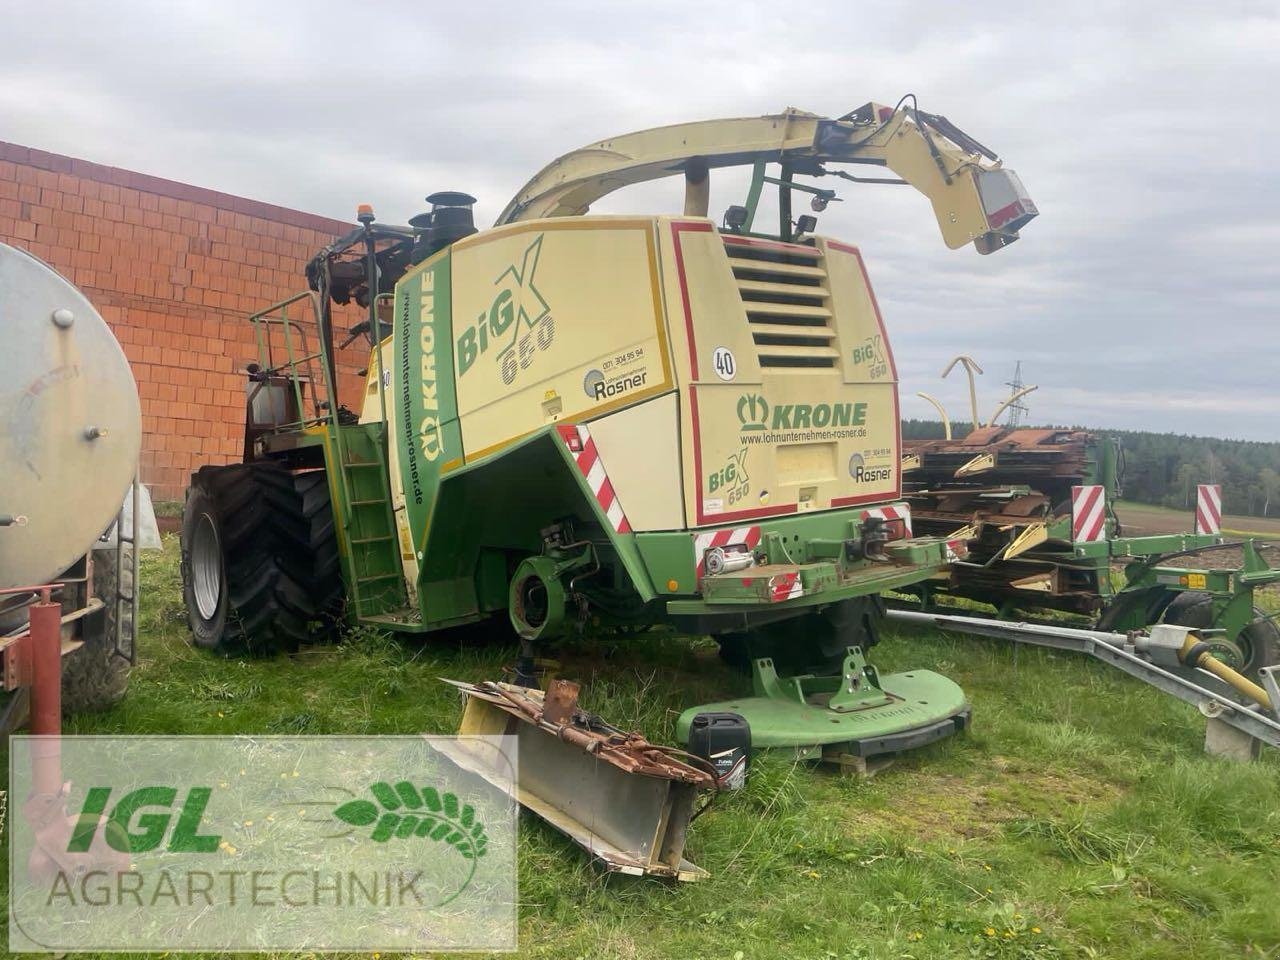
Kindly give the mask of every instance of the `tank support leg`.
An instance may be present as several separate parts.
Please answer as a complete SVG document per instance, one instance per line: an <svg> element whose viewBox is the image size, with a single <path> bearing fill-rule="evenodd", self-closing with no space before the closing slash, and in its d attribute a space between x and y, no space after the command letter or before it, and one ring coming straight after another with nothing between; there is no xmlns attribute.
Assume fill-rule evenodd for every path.
<svg viewBox="0 0 1280 960"><path fill-rule="evenodd" d="M67 832L66 797L63 790L60 748L61 718L61 605L51 601L47 587L40 601L29 607L29 634L23 642L28 645L30 670L30 733L36 737L31 744L32 792L24 801L23 814L35 830L36 842L28 858L28 868L34 876L52 875L65 855Z"/></svg>
<svg viewBox="0 0 1280 960"><path fill-rule="evenodd" d="M26 641L30 650L31 678L30 705L30 733L37 736L56 737L61 733L61 606L50 601L47 592L42 601L31 605L29 613L30 634ZM60 750L56 739L39 741L33 750L34 777L33 782L37 792L57 794L61 787Z"/></svg>

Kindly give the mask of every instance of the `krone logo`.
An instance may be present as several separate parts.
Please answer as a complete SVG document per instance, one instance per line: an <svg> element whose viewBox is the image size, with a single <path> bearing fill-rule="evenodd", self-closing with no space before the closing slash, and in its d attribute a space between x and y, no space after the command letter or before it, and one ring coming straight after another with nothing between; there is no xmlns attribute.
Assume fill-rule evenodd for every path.
<svg viewBox="0 0 1280 960"><path fill-rule="evenodd" d="M737 402L737 415L740 421L741 429L745 431L765 430L769 412L769 406L767 402L762 396L754 394L743 394Z"/></svg>
<svg viewBox="0 0 1280 960"><path fill-rule="evenodd" d="M440 456L441 442L439 423L435 417L427 417L422 420L420 427L420 446L424 457L429 461L434 461Z"/></svg>
<svg viewBox="0 0 1280 960"><path fill-rule="evenodd" d="M420 370L421 400L423 415L419 425L419 443L422 454L428 461L435 461L441 453L441 443L438 413L437 378L435 363L434 271L423 274L420 296L420 321L419 344L421 353Z"/></svg>

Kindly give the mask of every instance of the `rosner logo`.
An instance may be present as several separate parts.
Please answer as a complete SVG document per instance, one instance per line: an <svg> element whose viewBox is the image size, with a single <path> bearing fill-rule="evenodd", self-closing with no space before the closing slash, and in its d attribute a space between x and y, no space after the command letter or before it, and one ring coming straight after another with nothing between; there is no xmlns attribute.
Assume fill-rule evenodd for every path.
<svg viewBox="0 0 1280 960"><path fill-rule="evenodd" d="M889 481L892 477L892 469L889 465L873 466L867 466L865 456L860 453L853 453L850 458L848 468L850 476L855 483Z"/></svg>
<svg viewBox="0 0 1280 960"><path fill-rule="evenodd" d="M458 374L463 377L480 357L495 349L503 383L513 384L520 372L529 369L539 353L550 348L555 336L554 322L549 305L535 283L544 235L540 233L525 249L519 267L513 263L501 272L494 282L497 290L487 310L480 313L474 322L463 330L456 343Z"/></svg>
<svg viewBox="0 0 1280 960"><path fill-rule="evenodd" d="M584 376L583 385L584 393L590 398L598 401L612 398L620 394L637 389L645 385L647 378L647 370L642 370L609 379L598 369L592 369Z"/></svg>

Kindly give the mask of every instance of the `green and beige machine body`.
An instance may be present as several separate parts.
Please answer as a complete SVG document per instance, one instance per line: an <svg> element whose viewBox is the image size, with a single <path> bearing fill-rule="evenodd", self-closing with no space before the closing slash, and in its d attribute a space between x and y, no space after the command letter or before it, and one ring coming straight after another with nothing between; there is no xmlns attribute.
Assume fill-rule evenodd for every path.
<svg viewBox="0 0 1280 960"><path fill-rule="evenodd" d="M559 158L527 183L490 230L475 232L466 194L435 194L434 209L403 228L378 225L364 209L360 227L316 256L307 270L313 292L255 316L265 351L251 375L246 483L284 504L293 518L270 534L282 544L274 578L262 577L243 588L283 613L291 643L298 623L335 607L308 584L334 582L297 552L295 531L310 523L312 545L336 539L347 621L407 632L427 632L505 613L525 641L545 640L582 624L640 627L659 623L728 640L773 630L768 646L749 646L752 659L838 667L873 640L874 596L937 575L962 547L944 537L915 537L902 500L897 369L860 250L816 234L814 216L791 217L793 194L822 211L835 193L799 182L797 176L909 185L926 194L947 245L993 252L1013 241L1036 212L1017 178L986 149L938 115L869 104L834 121L793 110L771 116L680 125L613 138ZM366 306L371 355L360 410L347 412L335 400L332 301ZM678 216L587 216L591 203L621 186L683 173L684 213ZM744 205L730 207L719 225L707 216L709 177L724 166L749 166L753 179ZM294 349L286 309L307 298L317 317L319 350ZM332 507L332 529L316 523L314 482L299 476L322 467ZM777 186L777 229L764 232L755 224L764 186ZM236 499L210 474L200 481L211 516ZM216 647L222 611L211 609L192 629ZM834 168L848 163L887 168L895 177L859 177ZM270 356L283 335L287 364ZM318 357L318 377L298 372Z"/></svg>
<svg viewBox="0 0 1280 960"><path fill-rule="evenodd" d="M554 565L559 580L609 569L607 588L620 594L599 612L630 605L635 615L733 621L866 595L934 573L949 561L944 538L910 538L909 514L898 499L900 487L896 372L886 333L856 249L822 239L801 245L719 234L708 221L685 218L584 217L523 223L464 238L402 277L395 292L396 329L370 367L368 384L386 383L389 434L399 557L415 614L392 625L421 630L509 608L509 566L545 554L546 528L568 518L582 546L557 545L548 563L523 565L537 579ZM368 394L362 420L380 425L383 400ZM384 591L383 614L402 609L407 599L393 587ZM538 633L539 623L525 622L516 604L517 627ZM563 592L546 614L563 620Z"/></svg>

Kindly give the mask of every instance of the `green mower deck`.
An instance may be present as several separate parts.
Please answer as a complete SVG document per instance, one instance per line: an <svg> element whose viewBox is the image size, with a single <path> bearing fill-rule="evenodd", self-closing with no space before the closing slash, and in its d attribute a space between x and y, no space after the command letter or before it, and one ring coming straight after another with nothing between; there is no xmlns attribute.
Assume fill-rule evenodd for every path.
<svg viewBox="0 0 1280 960"><path fill-rule="evenodd" d="M750 727L752 749L789 749L802 759L830 759L845 755L863 759L917 748L967 728L971 710L962 689L950 679L928 670L914 670L880 677L874 667L866 663L859 648L850 647L839 676L808 675L780 678L770 658L753 661L753 696L691 707L682 713L677 723L677 738L687 744L693 716L703 712L731 712L744 716Z"/></svg>

